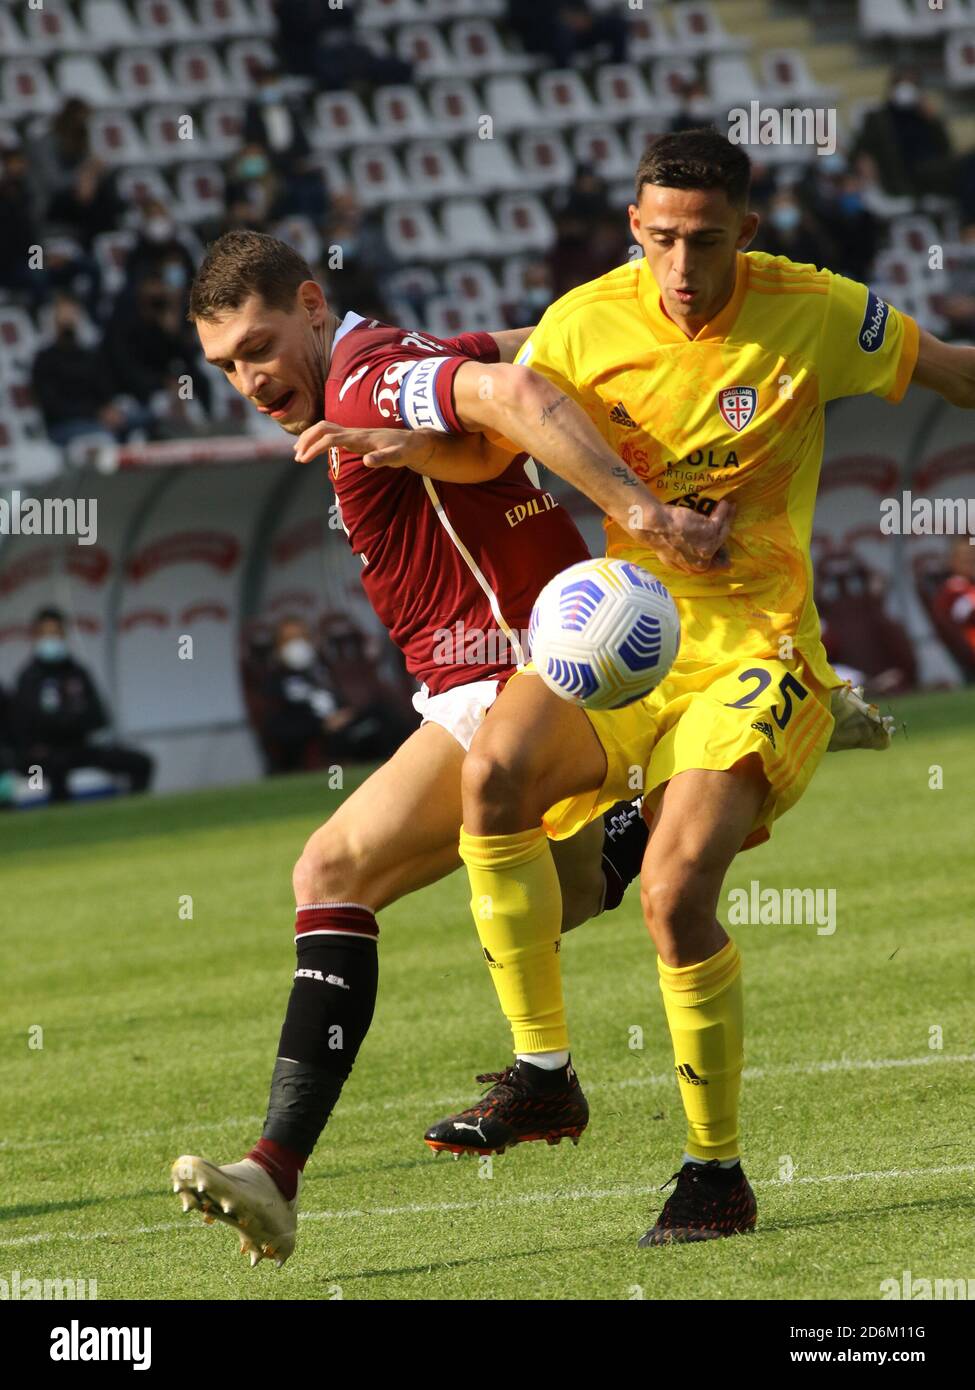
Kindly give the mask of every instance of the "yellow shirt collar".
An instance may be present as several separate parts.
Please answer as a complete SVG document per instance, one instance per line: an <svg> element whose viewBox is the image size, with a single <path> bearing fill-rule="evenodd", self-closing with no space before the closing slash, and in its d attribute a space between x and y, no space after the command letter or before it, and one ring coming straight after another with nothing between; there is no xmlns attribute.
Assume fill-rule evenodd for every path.
<svg viewBox="0 0 975 1390"><path fill-rule="evenodd" d="M640 301L654 336L661 342L676 342L683 343L721 339L727 336L737 319L747 289L748 279L748 262L743 252L737 252L735 288L729 300L713 319L707 323L690 339L664 311L658 286L645 259L641 262L639 272L639 291Z"/></svg>

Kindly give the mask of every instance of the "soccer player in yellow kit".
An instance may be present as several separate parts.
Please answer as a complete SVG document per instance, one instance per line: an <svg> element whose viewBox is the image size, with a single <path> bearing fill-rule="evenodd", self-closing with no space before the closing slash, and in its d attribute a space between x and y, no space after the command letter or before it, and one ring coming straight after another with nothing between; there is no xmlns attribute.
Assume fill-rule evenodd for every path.
<svg viewBox="0 0 975 1390"><path fill-rule="evenodd" d="M868 392L897 403L912 380L965 407L975 406L975 349L943 344L860 285L833 273L747 250L759 220L748 208L749 158L714 130L662 136L641 161L629 224L646 257L572 290L549 308L518 358L586 409L604 436L660 500L707 514L724 497L736 503L727 568L687 573L607 521L607 554L642 564L667 584L681 612L682 640L675 667L651 695L622 711L590 714L556 697L531 670L513 676L474 740L464 765L461 853L469 871L475 924L503 1010L512 1024L517 1061L476 1106L438 1122L425 1135L432 1147L492 1152L527 1139L578 1138L589 1112L570 1061L559 965L560 899L549 839L569 836L639 784L652 828L642 872L643 911L658 954L659 979L689 1131L676 1187L641 1245L705 1239L753 1229L757 1205L740 1163L738 1109L744 1042L740 953L715 915L724 876L736 853L769 837L773 822L802 796L831 737L830 691L842 684L825 659L813 597L809 549L827 400Z"/></svg>

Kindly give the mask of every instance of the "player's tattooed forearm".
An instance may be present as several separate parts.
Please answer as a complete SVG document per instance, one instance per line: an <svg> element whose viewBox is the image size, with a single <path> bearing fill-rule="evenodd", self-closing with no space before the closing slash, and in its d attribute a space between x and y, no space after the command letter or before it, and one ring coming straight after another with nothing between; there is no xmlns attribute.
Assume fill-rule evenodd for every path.
<svg viewBox="0 0 975 1390"><path fill-rule="evenodd" d="M619 478L626 486L635 486L639 485L639 480L628 468L623 465L613 466L612 471L615 477Z"/></svg>
<svg viewBox="0 0 975 1390"><path fill-rule="evenodd" d="M547 419L551 416L562 406L568 402L568 397L562 393L556 400L542 409L540 417L540 423L544 425Z"/></svg>

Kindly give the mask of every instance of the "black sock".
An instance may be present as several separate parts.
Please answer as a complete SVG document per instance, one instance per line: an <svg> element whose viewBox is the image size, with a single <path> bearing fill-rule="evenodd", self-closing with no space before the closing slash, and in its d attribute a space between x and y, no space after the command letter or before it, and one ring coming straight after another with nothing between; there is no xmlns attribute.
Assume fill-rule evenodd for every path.
<svg viewBox="0 0 975 1390"><path fill-rule="evenodd" d="M310 1154L333 1110L373 1018L378 982L377 928L374 917L365 910L322 906L300 911L296 970L272 1079L263 1136L304 1155ZM361 934L328 926L315 928L314 921L349 920L353 910L362 915ZM314 911L317 918L305 917L306 931L302 932L302 915Z"/></svg>
<svg viewBox="0 0 975 1390"><path fill-rule="evenodd" d="M629 883L639 876L649 836L649 830L642 816L642 799L631 802L618 802L603 815L604 833L602 863L606 886L604 912L619 907Z"/></svg>

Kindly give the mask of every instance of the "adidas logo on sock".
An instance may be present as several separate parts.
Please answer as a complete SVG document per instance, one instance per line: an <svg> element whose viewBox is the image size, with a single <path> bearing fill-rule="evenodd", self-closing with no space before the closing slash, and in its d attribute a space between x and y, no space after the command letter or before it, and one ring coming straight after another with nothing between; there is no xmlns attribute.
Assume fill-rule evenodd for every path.
<svg viewBox="0 0 975 1390"><path fill-rule="evenodd" d="M707 1080L700 1078L689 1064L677 1064L675 1068L680 1078L690 1084L697 1085L705 1085L709 1084Z"/></svg>

